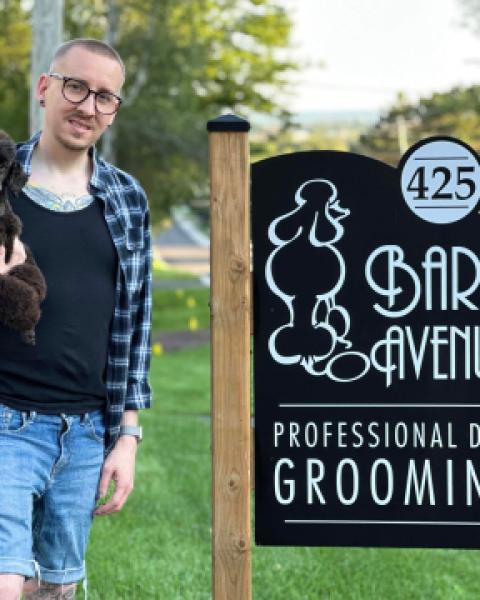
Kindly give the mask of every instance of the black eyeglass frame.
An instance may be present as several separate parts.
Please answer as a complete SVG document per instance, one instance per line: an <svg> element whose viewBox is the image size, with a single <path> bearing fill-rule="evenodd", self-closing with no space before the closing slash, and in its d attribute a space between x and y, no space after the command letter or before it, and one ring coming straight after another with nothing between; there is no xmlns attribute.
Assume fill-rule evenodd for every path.
<svg viewBox="0 0 480 600"><path fill-rule="evenodd" d="M73 77L65 76L55 72L49 72L47 76L63 81L62 88L62 94L65 99L66 100L74 105L78 105L82 103L92 94L94 95L95 99L95 108L97 112L104 115L108 115L115 114L119 109L123 101L123 99L112 92L102 91L96 91L88 87L86 83ZM73 101L65 96L65 87L68 81L74 81L86 87L87 92L85 96L82 100L77 101ZM106 113L98 109L97 102L97 97L102 94L109 94L115 98L118 102L118 103L114 111Z"/></svg>

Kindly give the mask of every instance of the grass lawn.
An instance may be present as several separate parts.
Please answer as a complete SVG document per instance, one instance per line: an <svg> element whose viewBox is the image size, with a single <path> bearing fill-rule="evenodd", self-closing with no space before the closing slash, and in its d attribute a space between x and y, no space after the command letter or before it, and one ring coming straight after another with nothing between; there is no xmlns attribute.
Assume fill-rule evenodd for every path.
<svg viewBox="0 0 480 600"><path fill-rule="evenodd" d="M152 359L151 381L154 389L154 408L141 414L146 436L139 451L136 490L121 513L96 520L87 559L90 600L206 600L211 598L210 531L210 433L207 415L209 410L209 356L208 347L160 355ZM480 598L480 555L477 551L314 548L261 548L253 550L253 594L255 600L472 600Z"/></svg>
<svg viewBox="0 0 480 600"><path fill-rule="evenodd" d="M174 269L158 269L153 271L153 281L183 280L187 280L193 283L198 282L198 277L186 271Z"/></svg>
<svg viewBox="0 0 480 600"><path fill-rule="evenodd" d="M87 560L90 599L117 600L196 598L206 600L210 598L210 452L209 422L205 415L209 408L208 348L193 351L168 354L152 358L151 382L154 390L154 408L142 413L142 423L145 429L145 440L139 449L135 490L122 512L95 521Z"/></svg>
<svg viewBox="0 0 480 600"><path fill-rule="evenodd" d="M205 329L209 327L209 300L210 292L208 288L204 288L186 289L181 288L174 290L153 290L153 304L154 308L152 316L152 327L153 331L176 331L194 329Z"/></svg>
<svg viewBox="0 0 480 600"><path fill-rule="evenodd" d="M192 273L182 270L172 268L167 265L163 260L155 259L153 261L152 270L153 280L165 281L166 280L190 280L194 283L199 281L198 277Z"/></svg>

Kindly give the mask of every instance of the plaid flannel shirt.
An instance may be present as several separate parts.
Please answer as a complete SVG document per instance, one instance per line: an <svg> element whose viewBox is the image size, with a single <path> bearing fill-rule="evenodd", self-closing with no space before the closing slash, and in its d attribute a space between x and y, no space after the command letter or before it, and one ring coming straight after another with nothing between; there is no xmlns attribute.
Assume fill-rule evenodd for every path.
<svg viewBox="0 0 480 600"><path fill-rule="evenodd" d="M117 272L114 313L110 334L107 361L106 384L108 397L106 453L110 451L118 437L121 420L124 411L141 409L150 407L152 392L148 381L151 353L152 262L151 237L148 202L144 191L135 178L106 162L97 155L96 148L92 147L89 152L93 160L93 172L89 183L90 193L103 201L105 219L118 255L119 265ZM40 137L40 131L27 142L17 144L17 158L27 175L31 175L31 161L33 150Z"/></svg>

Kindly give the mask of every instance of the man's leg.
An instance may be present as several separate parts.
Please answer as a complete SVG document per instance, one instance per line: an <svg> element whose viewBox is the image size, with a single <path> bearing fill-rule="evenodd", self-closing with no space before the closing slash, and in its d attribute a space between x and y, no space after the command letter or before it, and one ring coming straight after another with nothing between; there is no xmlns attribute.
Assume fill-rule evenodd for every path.
<svg viewBox="0 0 480 600"><path fill-rule="evenodd" d="M41 585L39 589L31 592L27 599L48 598L73 598L75 590L73 584L85 578L85 553L95 505L101 469L104 459L104 445L103 441L104 417L102 412L98 411L82 417L76 415L62 416L62 425L59 437L60 452L51 473L49 485L43 496L34 502L33 537L33 552L39 567Z"/></svg>
<svg viewBox="0 0 480 600"><path fill-rule="evenodd" d="M34 416L10 408L0 403L0 572L0 596L2 600L11 598L17 600L21 594L24 577L35 577L36 566L32 551L32 510L34 494L41 492L41 482L39 478L42 462L39 451L37 437L31 434L34 427Z"/></svg>
<svg viewBox="0 0 480 600"><path fill-rule="evenodd" d="M19 600L22 592L22 588L24 580L24 577L16 574L5 573L0 575L0 598L3 600Z"/></svg>
<svg viewBox="0 0 480 600"><path fill-rule="evenodd" d="M23 587L23 596L24 600L71 600L75 598L76 588L76 583L62 585L43 582L38 585L37 579L33 579L26 582Z"/></svg>

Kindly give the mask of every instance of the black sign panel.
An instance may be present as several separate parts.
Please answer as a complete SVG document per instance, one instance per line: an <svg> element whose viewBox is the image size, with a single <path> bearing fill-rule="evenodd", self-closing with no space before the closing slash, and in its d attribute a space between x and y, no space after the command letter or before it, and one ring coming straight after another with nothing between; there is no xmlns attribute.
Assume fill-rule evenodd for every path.
<svg viewBox="0 0 480 600"><path fill-rule="evenodd" d="M480 548L480 216L478 210L480 173L476 152L456 139L430 138L409 149L398 169L357 154L321 151L278 156L252 166L252 228L254 259L254 353L256 464L256 543L272 545L431 547Z"/></svg>

